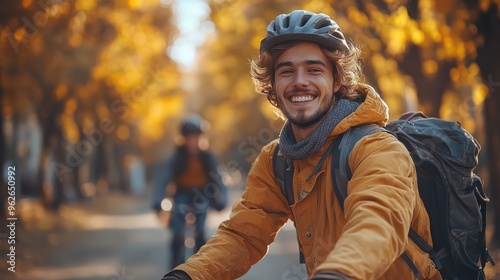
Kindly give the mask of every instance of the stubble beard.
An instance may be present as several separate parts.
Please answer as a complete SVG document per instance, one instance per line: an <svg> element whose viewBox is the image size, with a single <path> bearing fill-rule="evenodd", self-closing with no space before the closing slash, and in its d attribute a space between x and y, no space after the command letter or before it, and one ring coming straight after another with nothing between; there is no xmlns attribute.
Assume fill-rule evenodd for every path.
<svg viewBox="0 0 500 280"><path fill-rule="evenodd" d="M291 123L299 128L308 128L314 125L323 119L330 111L333 108L335 100L333 93L329 103L329 104L323 108L319 108L313 115L309 120L305 119L305 110L300 110L294 118L286 109L281 106L279 107L285 116Z"/></svg>

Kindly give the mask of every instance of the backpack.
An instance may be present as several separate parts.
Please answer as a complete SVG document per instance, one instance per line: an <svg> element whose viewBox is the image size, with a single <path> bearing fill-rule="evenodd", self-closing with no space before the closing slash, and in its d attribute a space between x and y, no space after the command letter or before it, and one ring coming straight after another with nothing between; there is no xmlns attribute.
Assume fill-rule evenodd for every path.
<svg viewBox="0 0 500 280"><path fill-rule="evenodd" d="M332 163L332 181L335 193L342 207L347 194L347 184L352 175L347 162L350 153L357 141L366 136L379 131L385 131L393 134L408 150L416 167L419 193L430 218L430 227L433 243L433 248L428 244L410 228L409 237L421 250L429 254L444 279L484 279L484 266L489 261L492 265L496 265L486 249L485 233L486 221L486 204L489 200L484 192L482 181L474 172L481 147L471 134L462 128L459 123L433 118L429 118L420 112L408 112L398 119L388 123L385 128L375 124L370 124L354 127L339 136L328 148L316 168L319 169L327 155L333 152ZM275 177L290 205L294 203L293 198L293 163L285 158L279 151L279 144L274 152L273 163ZM402 257L412 270L418 279L421 279L421 274L408 256L404 252Z"/></svg>

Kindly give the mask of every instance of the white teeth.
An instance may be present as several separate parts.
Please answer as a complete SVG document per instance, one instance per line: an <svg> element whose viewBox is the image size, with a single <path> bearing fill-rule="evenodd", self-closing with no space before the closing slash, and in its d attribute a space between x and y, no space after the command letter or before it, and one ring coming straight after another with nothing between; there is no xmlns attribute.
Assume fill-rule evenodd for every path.
<svg viewBox="0 0 500 280"><path fill-rule="evenodd" d="M310 101L314 99L313 96L308 95L306 96L293 96L291 99L292 102L301 102Z"/></svg>

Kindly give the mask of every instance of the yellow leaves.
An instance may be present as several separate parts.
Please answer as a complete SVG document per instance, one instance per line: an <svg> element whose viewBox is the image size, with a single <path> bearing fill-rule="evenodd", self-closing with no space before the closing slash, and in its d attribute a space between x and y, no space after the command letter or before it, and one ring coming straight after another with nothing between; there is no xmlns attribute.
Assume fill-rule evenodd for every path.
<svg viewBox="0 0 500 280"><path fill-rule="evenodd" d="M479 5L480 9L482 12L486 12L488 9L492 1L490 0L479 0ZM499 7L500 9L500 4Z"/></svg>
<svg viewBox="0 0 500 280"><path fill-rule="evenodd" d="M87 132L93 130L95 127L96 126L93 118L90 113L85 113L81 118L81 125L82 130Z"/></svg>
<svg viewBox="0 0 500 280"><path fill-rule="evenodd" d="M427 49L429 53L435 54L433 59L444 60L455 60L459 62L464 61L468 57L475 56L475 43L470 39L465 41L464 38L471 38L467 35L472 35L477 33L477 28L472 24L465 22L470 16L468 11L461 7L454 1L450 1L447 3L436 2L429 0L424 0L419 2L419 7L422 17L419 23L422 31L426 36L423 47ZM450 24L447 23L449 15L446 15L453 6L454 16Z"/></svg>
<svg viewBox="0 0 500 280"><path fill-rule="evenodd" d="M253 36L251 42L252 47L257 50L261 49L260 48L260 44L262 39L263 38L265 37L260 34L256 34L258 35Z"/></svg>
<svg viewBox="0 0 500 280"><path fill-rule="evenodd" d="M453 55L455 48L454 42L452 38L447 36L447 37L444 38L442 47L444 51L443 53L444 55L443 59L447 59L451 57L453 57Z"/></svg>
<svg viewBox="0 0 500 280"><path fill-rule="evenodd" d="M78 0L75 2L75 6L76 10L85 11L90 11L94 9L95 9L97 1L79 0Z"/></svg>
<svg viewBox="0 0 500 280"><path fill-rule="evenodd" d="M394 118L398 116L406 109L402 107L404 100L405 102L404 95L407 86L403 77L400 73L395 72L385 76L381 76L378 80L381 92L385 101L388 105L390 109L390 119Z"/></svg>
<svg viewBox="0 0 500 280"><path fill-rule="evenodd" d="M389 17L379 12L373 12L373 16L378 19L377 24L371 24L371 28L374 28L376 32L380 32L381 39L386 42L387 48L387 52L392 55L398 56L404 53L409 42L411 41L417 44L422 42L423 38L422 32L417 29L414 21L409 18L407 10L404 6L400 6Z"/></svg>
<svg viewBox="0 0 500 280"><path fill-rule="evenodd" d="M126 10L106 11L110 15L106 18L111 21L117 30L117 36L109 46L101 52L100 63L92 70L92 78L99 80L103 80L121 95L114 101L116 114L124 122L137 122L140 130L140 140L141 146L163 138L166 120L182 112L184 98L180 96L181 92L175 95L167 97L157 97L180 87L179 81L180 77L176 67L169 65L165 51L165 36L150 23L151 18L147 15L139 16L130 13ZM116 131L116 137L124 141L130 139L130 131L128 126L124 125L118 127ZM100 108L100 115L110 115L109 108ZM129 4L135 5L144 4L138 2ZM152 62L157 64L151 66Z"/></svg>
<svg viewBox="0 0 500 280"><path fill-rule="evenodd" d="M448 59L452 58L458 60L458 61L462 61L465 59L466 55L466 50L464 42L458 38L454 38L449 36L447 36L443 38L444 59Z"/></svg>
<svg viewBox="0 0 500 280"><path fill-rule="evenodd" d="M81 34L73 34L70 38L68 42L68 44L72 47L76 47L80 45L82 41L82 37Z"/></svg>
<svg viewBox="0 0 500 280"><path fill-rule="evenodd" d="M140 7L141 3L141 0L128 0L128 4L130 8L134 9L138 9L136 8Z"/></svg>
<svg viewBox="0 0 500 280"><path fill-rule="evenodd" d="M393 13L392 17L392 21L394 26L406 26L410 20L406 7L402 6L401 6Z"/></svg>
<svg viewBox="0 0 500 280"><path fill-rule="evenodd" d="M14 33L14 34L13 38L17 41L21 41L24 37L26 33L26 30L23 28L18 28Z"/></svg>
<svg viewBox="0 0 500 280"><path fill-rule="evenodd" d="M231 32L244 33L248 32L251 27L246 19L247 18L244 13L246 11L237 5L226 6L227 11L223 13L216 14L213 20L217 27L221 32Z"/></svg>
<svg viewBox="0 0 500 280"><path fill-rule="evenodd" d="M395 71L397 71L397 63L394 59L387 58L378 53L376 53L371 57L371 61L374 67L378 74L383 75L390 72Z"/></svg>
<svg viewBox="0 0 500 280"><path fill-rule="evenodd" d="M468 130L469 132L474 133L477 127L476 122L474 118L470 116L470 112L469 103L464 101L461 95L454 91L449 90L444 93L442 105L440 109L440 117L444 119L459 121L464 129Z"/></svg>
<svg viewBox="0 0 500 280"><path fill-rule="evenodd" d="M457 86L470 85L475 83L475 81L480 74L480 70L477 64L473 63L467 67L462 63L456 67L451 69L450 72L450 77L453 83Z"/></svg>
<svg viewBox="0 0 500 280"><path fill-rule="evenodd" d="M65 110L65 114L66 113L69 115L73 114L75 111L77 106L76 101L72 98L66 102Z"/></svg>
<svg viewBox="0 0 500 280"><path fill-rule="evenodd" d="M253 89L250 78L245 78L241 77L236 83L234 87L234 97L239 101L244 101L252 99L257 95Z"/></svg>
<svg viewBox="0 0 500 280"><path fill-rule="evenodd" d="M371 64L373 65L376 75L379 88L384 99L391 109L391 119L401 114L403 110L402 111L401 105L407 85L406 84L407 82L404 77L399 71L397 63L394 59L384 57L379 53L374 53L371 58Z"/></svg>
<svg viewBox="0 0 500 280"><path fill-rule="evenodd" d="M259 108L266 118L272 120L270 119L282 118L282 114L280 110L274 106L271 105L267 99L268 98L261 98L260 102L259 103Z"/></svg>
<svg viewBox="0 0 500 280"><path fill-rule="evenodd" d="M239 118L238 113L234 111L235 104L231 101L227 101L210 108L207 112L207 118L210 118L212 121L212 129L215 131L219 130L223 130L227 128L235 127Z"/></svg>
<svg viewBox="0 0 500 280"><path fill-rule="evenodd" d="M369 38L367 42L367 46L365 46L371 50L371 51L376 52L380 52L382 48L382 44L381 44L380 40L373 38Z"/></svg>
<svg viewBox="0 0 500 280"><path fill-rule="evenodd" d="M135 85L140 82L142 78L145 74L143 65L148 62L153 60L152 57L163 55L166 47L164 36L157 30L148 23L149 18L132 18L131 15L124 10L119 10L113 12L109 11L109 20L114 23L118 31L117 36L110 46L104 50L101 55L101 64L94 68L92 74L94 78L100 78L109 77L111 84L117 84L120 91L125 92ZM133 25L127 24L134 21Z"/></svg>
<svg viewBox="0 0 500 280"><path fill-rule="evenodd" d="M211 135L217 135L217 141L212 143L215 150L222 150L228 147L232 144L234 144L234 140L238 138L237 135L243 130L247 129L247 127L240 127L244 124L243 122L242 115L246 112L240 108L239 111L236 104L232 99L207 108L204 113L205 117L211 121Z"/></svg>
<svg viewBox="0 0 500 280"><path fill-rule="evenodd" d="M330 4L329 6L328 3L323 0L310 0L308 3L304 4L304 5L303 9L318 13L324 13L329 15L335 19L334 14L330 12L332 11Z"/></svg>
<svg viewBox="0 0 500 280"><path fill-rule="evenodd" d="M402 78L398 72L390 72L392 73L388 73L385 75L379 76L378 81L379 86L381 90L384 94L385 95L389 96L403 92L404 86Z"/></svg>
<svg viewBox="0 0 500 280"><path fill-rule="evenodd" d="M137 87L140 83L142 76L143 73L136 70L129 70L131 71L126 71L118 73L115 73L115 75L113 75L114 81L113 79L112 84L116 87L117 91L123 94L128 94L132 92L143 91L143 89Z"/></svg>
<svg viewBox="0 0 500 280"><path fill-rule="evenodd" d="M424 41L425 37L424 33L421 30L414 28L411 31L410 29L410 34L411 42L416 45L421 45Z"/></svg>
<svg viewBox="0 0 500 280"><path fill-rule="evenodd" d="M418 2L421 16L421 20L419 21L420 27L423 33L427 35L426 37L431 40L426 43L430 44L432 42L440 42L442 38L441 37L441 33L439 27L439 22L436 13L434 9L434 2L431 0L422 0Z"/></svg>
<svg viewBox="0 0 500 280"><path fill-rule="evenodd" d="M221 91L226 91L229 86L229 80L228 76L219 74L220 75L216 75L213 80L213 85L214 85L216 90Z"/></svg>
<svg viewBox="0 0 500 280"><path fill-rule="evenodd" d="M62 100L68 93L68 87L65 85L63 84L61 84L57 86L54 92L57 101L58 100Z"/></svg>
<svg viewBox="0 0 500 280"><path fill-rule="evenodd" d="M349 9L348 7L347 15L349 19L353 21L353 23L354 23L360 26L366 26L368 23L368 19L366 14L361 12L357 9L354 7L350 7Z"/></svg>
<svg viewBox="0 0 500 280"><path fill-rule="evenodd" d="M251 20L251 27L252 27L254 31L254 35L252 36L251 43L253 49L259 50L261 41L265 36L266 34L267 22L263 21L265 20L261 18L255 18Z"/></svg>
<svg viewBox="0 0 500 280"><path fill-rule="evenodd" d="M147 86L151 83L163 83L165 87L171 88L178 85L178 75L173 72L161 73L157 73L146 64L150 61L153 61L153 56L164 56L163 48L154 44L159 42L152 40L141 45L141 47L135 46L134 38L126 37L120 37L112 45L101 53L101 63L96 66L92 71L92 77L95 79L104 79L111 85L115 85L117 90L123 94L131 92L138 86L142 85ZM136 40L145 40L146 37L138 36ZM162 41L158 44L163 46ZM165 80L159 81L160 77ZM159 67L164 66L159 64Z"/></svg>
<svg viewBox="0 0 500 280"><path fill-rule="evenodd" d="M450 75L453 85L452 89L448 90L443 97L443 101L440 110L441 117L448 119L453 119L458 120L462 123L463 127L472 132L477 128L476 126L477 116L470 115L479 112L488 94L488 87L480 82L480 70L478 65L474 63L467 65L461 63L450 71Z"/></svg>
<svg viewBox="0 0 500 280"><path fill-rule="evenodd" d="M451 91L446 91L444 95L442 100L443 104L440 109L440 116L445 119L449 119L454 114L456 109L455 105L456 101L455 94Z"/></svg>
<svg viewBox="0 0 500 280"><path fill-rule="evenodd" d="M151 141L156 141L160 139L164 136L165 128L168 122L166 120L174 118L182 113L184 106L184 97L177 95L167 97L154 99L147 103L148 107L139 113L140 120L138 126L140 129L141 138L142 137Z"/></svg>
<svg viewBox="0 0 500 280"><path fill-rule="evenodd" d="M32 38L30 42L31 46L31 49L34 54L41 54L43 51L44 44L43 43L41 36L36 36Z"/></svg>
<svg viewBox="0 0 500 280"><path fill-rule="evenodd" d="M22 3L23 8L27 8L31 6L32 2L32 0L23 0Z"/></svg>
<svg viewBox="0 0 500 280"><path fill-rule="evenodd" d="M154 7L158 5L160 1L158 0L126 0L128 4L129 8L134 9L140 9L145 8Z"/></svg>
<svg viewBox="0 0 500 280"><path fill-rule="evenodd" d="M453 82L458 82L460 80L461 74L459 70L460 69L454 68L450 70L450 78L451 78Z"/></svg>
<svg viewBox="0 0 500 280"><path fill-rule="evenodd" d="M479 106L483 104L489 92L489 90L487 86L483 84L478 84L474 85L472 93L472 99L474 103L474 104Z"/></svg>
<svg viewBox="0 0 500 280"><path fill-rule="evenodd" d="M100 103L96 104L96 110L95 108L97 118L100 119L104 119L109 118L110 114L110 111L108 105L103 103L104 102L98 102Z"/></svg>
<svg viewBox="0 0 500 280"><path fill-rule="evenodd" d="M390 54L394 55L398 55L404 53L406 49L407 41L406 32L403 30L398 28L394 28L389 31L389 41L387 45L387 50Z"/></svg>
<svg viewBox="0 0 500 280"><path fill-rule="evenodd" d="M64 136L72 143L78 142L80 137L80 133L78 128L75 122L74 123L73 115L77 107L76 99L71 98L66 101L63 114L60 117L62 127Z"/></svg>
<svg viewBox="0 0 500 280"><path fill-rule="evenodd" d="M230 17L219 14L219 15L215 17L214 21L217 23L217 27L221 29L222 31L226 31L232 28L232 24L233 20Z"/></svg>
<svg viewBox="0 0 500 280"><path fill-rule="evenodd" d="M116 130L116 134L117 138L123 141L125 141L129 139L130 135L130 129L125 125L120 125Z"/></svg>
<svg viewBox="0 0 500 280"><path fill-rule="evenodd" d="M431 76L433 75L437 72L439 67L437 62L434 60L427 60L423 62L422 69L425 75L426 74L427 76Z"/></svg>

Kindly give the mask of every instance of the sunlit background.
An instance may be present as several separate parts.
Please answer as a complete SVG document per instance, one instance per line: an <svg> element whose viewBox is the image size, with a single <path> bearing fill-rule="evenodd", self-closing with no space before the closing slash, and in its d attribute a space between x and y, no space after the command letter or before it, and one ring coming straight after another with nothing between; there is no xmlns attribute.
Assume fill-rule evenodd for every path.
<svg viewBox="0 0 500 280"><path fill-rule="evenodd" d="M206 141L219 157L224 180L231 188L231 198L236 200L244 187L246 173L262 147L278 136L282 123L265 97L255 93L249 73L249 60L259 49L260 40L265 36L267 24L279 14L302 8L327 14L337 21L349 39L363 48L365 82L375 87L390 106L390 116L393 120L407 110L420 110L429 116L458 121L477 138L483 147L477 172L483 179L491 199L488 232L490 247L495 248L500 240L500 219L493 214L500 211L498 187L494 182L500 182L500 111L500 1L382 0L378 1L274 0L22 0L0 2L0 158L4 179L0 198L3 203L1 215L5 221L7 171L9 166L16 166L16 214L22 222L17 228L20 240L17 258L18 271L1 279L155 279L166 271L168 231L162 228L162 220L149 207L153 169L171 153L178 138L178 123L189 113L199 113L212 124ZM285 227L265 259L243 279L304 279L302 268L298 266L293 228ZM8 235L0 231L0 277L6 270L5 255ZM228 216L228 210L209 216L210 233ZM81 248L68 249L79 240L87 248L104 248L102 252L89 253ZM489 278L500 277L493 269L487 269Z"/></svg>

